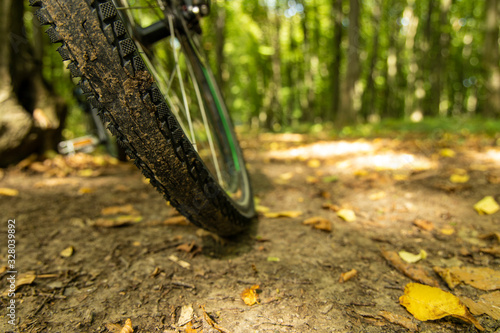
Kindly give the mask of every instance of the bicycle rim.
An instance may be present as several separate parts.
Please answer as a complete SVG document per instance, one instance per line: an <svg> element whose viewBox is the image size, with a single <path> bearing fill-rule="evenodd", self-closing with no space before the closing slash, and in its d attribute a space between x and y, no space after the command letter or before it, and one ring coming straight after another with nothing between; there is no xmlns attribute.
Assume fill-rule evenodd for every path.
<svg viewBox="0 0 500 333"><path fill-rule="evenodd" d="M186 22L182 18L178 8L164 6L161 2L146 0L114 0L129 33L135 42L140 54L152 75L170 110L175 116L184 132L208 170L225 192L243 212L252 202L250 187L241 152L224 101L206 60L198 34L189 29ZM170 35L146 46L137 39L138 31L161 21Z"/></svg>

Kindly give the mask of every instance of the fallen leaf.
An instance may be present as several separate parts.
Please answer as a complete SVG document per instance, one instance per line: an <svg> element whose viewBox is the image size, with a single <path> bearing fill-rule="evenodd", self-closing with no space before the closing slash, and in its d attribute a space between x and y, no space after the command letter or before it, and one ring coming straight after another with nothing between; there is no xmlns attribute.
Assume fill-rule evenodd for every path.
<svg viewBox="0 0 500 333"><path fill-rule="evenodd" d="M77 174L79 175L77 176L84 177L92 177L94 174L94 170L90 169L85 169L81 170L78 170Z"/></svg>
<svg viewBox="0 0 500 333"><path fill-rule="evenodd" d="M60 255L63 257L68 257L72 256L74 252L74 247L72 246L70 246L66 248L60 252Z"/></svg>
<svg viewBox="0 0 500 333"><path fill-rule="evenodd" d="M134 331L132 326L132 322L130 318L128 318L125 323L125 324L121 330L120 333L133 333Z"/></svg>
<svg viewBox="0 0 500 333"><path fill-rule="evenodd" d="M87 187L83 187L78 190L78 194L87 194L91 193L95 191L95 189Z"/></svg>
<svg viewBox="0 0 500 333"><path fill-rule="evenodd" d="M449 235L447 236L454 234L455 232L454 228L450 227L452 226L446 226L448 227L444 227L440 229L440 232L445 235Z"/></svg>
<svg viewBox="0 0 500 333"><path fill-rule="evenodd" d="M259 303L259 296L257 292L258 289L259 291L259 285L254 285L251 287L246 289L241 293L241 297L245 304L251 306L257 303Z"/></svg>
<svg viewBox="0 0 500 333"><path fill-rule="evenodd" d="M267 261L270 262L279 262L280 260L280 258L271 256L269 256L268 258L267 256Z"/></svg>
<svg viewBox="0 0 500 333"><path fill-rule="evenodd" d="M484 248L480 248L479 251L481 252L490 254L495 256L500 257L500 246L492 246L494 247Z"/></svg>
<svg viewBox="0 0 500 333"><path fill-rule="evenodd" d="M474 205L474 209L481 215L486 214L491 215L489 214L493 214L496 212L500 209L500 207L497 202L496 202L492 196L486 196L481 200Z"/></svg>
<svg viewBox="0 0 500 333"><path fill-rule="evenodd" d="M386 311L379 311L379 315L381 316L390 322L401 326L411 331L418 331L418 326L409 318L399 315Z"/></svg>
<svg viewBox="0 0 500 333"><path fill-rule="evenodd" d="M285 217L294 218L299 216L303 214L302 211L280 211L278 212L267 212L263 214L265 217L270 218L276 218Z"/></svg>
<svg viewBox="0 0 500 333"><path fill-rule="evenodd" d="M322 206L323 209L328 209L336 212L340 210L340 207L337 205L329 203L323 203Z"/></svg>
<svg viewBox="0 0 500 333"><path fill-rule="evenodd" d="M481 267L477 268L473 267L455 267L447 268L433 267L434 271L439 274L452 290L458 283L463 282L470 285L475 288L487 291L500 289L500 272L487 267Z"/></svg>
<svg viewBox="0 0 500 333"><path fill-rule="evenodd" d="M270 208L265 206L260 205L256 205L256 207L255 208L257 213L262 213L260 214L266 213L270 211Z"/></svg>
<svg viewBox="0 0 500 333"><path fill-rule="evenodd" d="M28 285L32 283L35 279L36 277L36 273L35 275L34 271L30 271L17 275L15 281L15 290L24 285ZM9 285L8 286L4 292L3 292L2 296L8 296L8 294L12 292ZM7 276L6 278L10 277L11 276Z"/></svg>
<svg viewBox="0 0 500 333"><path fill-rule="evenodd" d="M452 158L456 156L456 152L454 150L447 148L443 148L445 149L441 149L439 153L441 157L447 157Z"/></svg>
<svg viewBox="0 0 500 333"><path fill-rule="evenodd" d="M470 178L469 175L465 174L464 175L456 174L452 174L450 177L450 181L453 183L464 183L468 182Z"/></svg>
<svg viewBox="0 0 500 333"><path fill-rule="evenodd" d="M181 308L179 316L177 323L178 326L183 326L190 322L193 319L193 315L194 311L192 305L185 305L181 307Z"/></svg>
<svg viewBox="0 0 500 333"><path fill-rule="evenodd" d="M98 218L93 225L99 227L117 227L126 225L140 222L143 218L142 216L128 215L123 215L112 218Z"/></svg>
<svg viewBox="0 0 500 333"><path fill-rule="evenodd" d="M398 253L402 260L408 263L415 263L427 257L427 254L425 250L421 250L419 254L415 254L405 251L399 251L399 253Z"/></svg>
<svg viewBox="0 0 500 333"><path fill-rule="evenodd" d="M0 274L1 274L8 270L8 266L4 265L0 267Z"/></svg>
<svg viewBox="0 0 500 333"><path fill-rule="evenodd" d="M192 243L185 243L177 246L176 249L180 251L183 251L189 253L196 247L197 247L195 241L190 242Z"/></svg>
<svg viewBox="0 0 500 333"><path fill-rule="evenodd" d="M351 269L351 270L347 272L341 273L339 280L340 283L343 283L355 277L357 274L358 273L356 269Z"/></svg>
<svg viewBox="0 0 500 333"><path fill-rule="evenodd" d="M337 216L348 222L352 222L356 220L356 217L355 212L349 209L341 209L337 211Z"/></svg>
<svg viewBox="0 0 500 333"><path fill-rule="evenodd" d="M400 304L404 306L415 318L421 321L436 320L448 316L452 316L473 324L478 329L482 331L485 330L461 302L457 297L450 293L444 291L438 288L416 283L410 283L405 286L404 294L399 298Z"/></svg>
<svg viewBox="0 0 500 333"><path fill-rule="evenodd" d="M374 193L369 196L369 200L374 201L376 201L382 199L386 197L386 192L382 191Z"/></svg>
<svg viewBox="0 0 500 333"><path fill-rule="evenodd" d="M363 177L368 175L369 174L368 171L367 171L363 169L359 169L361 170L357 170L353 172L353 175L357 177Z"/></svg>
<svg viewBox="0 0 500 333"><path fill-rule="evenodd" d="M19 192L18 190L9 188L0 188L0 196L18 196Z"/></svg>
<svg viewBox="0 0 500 333"><path fill-rule="evenodd" d="M104 207L101 211L101 215L113 215L122 214L135 215L139 215L138 211L134 209L133 205L129 204L126 204L128 205Z"/></svg>
<svg viewBox="0 0 500 333"><path fill-rule="evenodd" d="M171 255L167 258L177 264L186 269L190 269L191 264L187 262L179 259L178 257L174 255Z"/></svg>
<svg viewBox="0 0 500 333"><path fill-rule="evenodd" d="M209 329L212 328L222 333L230 333L230 331L218 325L215 321L205 309L203 305L199 307L201 307L203 312L203 316L204 322L203 329L200 333L204 331L207 332L211 332L214 330ZM208 327L204 324L208 324L210 327Z"/></svg>
<svg viewBox="0 0 500 333"><path fill-rule="evenodd" d="M188 225L191 223L183 216L175 216L168 218L161 222L161 224L166 225Z"/></svg>
<svg viewBox="0 0 500 333"><path fill-rule="evenodd" d="M331 221L325 218L319 216L315 216L307 219L303 221L303 224L307 225L311 225L316 229L328 232L332 232L332 225Z"/></svg>
<svg viewBox="0 0 500 333"><path fill-rule="evenodd" d="M401 259L397 253L393 251L389 251L381 250L383 257L397 269L402 273L408 277L414 280L428 285L439 287L439 283L426 272L423 268L419 266L406 263Z"/></svg>
<svg viewBox="0 0 500 333"><path fill-rule="evenodd" d="M492 232L490 233L484 234L479 236L480 239L483 239L496 238L499 243L500 241L500 232Z"/></svg>
<svg viewBox="0 0 500 333"><path fill-rule="evenodd" d="M289 180L293 178L294 174L293 172L286 172L288 173L284 173L279 176L280 179L288 181Z"/></svg>
<svg viewBox="0 0 500 333"><path fill-rule="evenodd" d="M198 333L198 331L197 330L193 328L192 322L188 322L190 323L187 323L184 329L184 333Z"/></svg>
<svg viewBox="0 0 500 333"><path fill-rule="evenodd" d="M460 299L464 305L465 304L468 307L472 314L477 315L487 314L488 315L495 320L500 320L500 291L498 291L488 294L482 295L478 301L476 302L471 299L461 295Z"/></svg>
<svg viewBox="0 0 500 333"><path fill-rule="evenodd" d="M413 221L413 223L414 225L423 230L427 231L431 231L434 229L434 225L433 222L422 219L418 219L418 218Z"/></svg>
<svg viewBox="0 0 500 333"><path fill-rule="evenodd" d="M321 162L317 159L312 159L307 162L307 166L311 168L317 168L321 166Z"/></svg>
<svg viewBox="0 0 500 333"><path fill-rule="evenodd" d="M306 179L306 183L311 184L315 184L319 182L319 178L318 178L314 176L307 176Z"/></svg>

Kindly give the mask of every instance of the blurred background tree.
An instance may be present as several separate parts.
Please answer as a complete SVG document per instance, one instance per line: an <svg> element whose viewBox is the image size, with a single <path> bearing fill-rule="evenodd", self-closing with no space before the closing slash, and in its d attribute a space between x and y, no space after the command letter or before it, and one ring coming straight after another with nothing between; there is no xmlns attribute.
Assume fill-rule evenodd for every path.
<svg viewBox="0 0 500 333"><path fill-rule="evenodd" d="M499 32L500 0L470 1L458 0L212 0L212 15L203 21L204 46L236 123L254 129L279 131L309 128L313 125L331 123L339 127L368 122L375 123L387 119L394 119L418 121L424 118L481 117L499 118L500 112L500 71ZM0 164L5 165L32 152L54 149L61 134L68 139L85 132L83 116L73 100L73 87L67 70L40 27L34 21L32 11L24 1L3 0L0 15L0 156ZM70 108L66 128L61 132L67 104Z"/></svg>

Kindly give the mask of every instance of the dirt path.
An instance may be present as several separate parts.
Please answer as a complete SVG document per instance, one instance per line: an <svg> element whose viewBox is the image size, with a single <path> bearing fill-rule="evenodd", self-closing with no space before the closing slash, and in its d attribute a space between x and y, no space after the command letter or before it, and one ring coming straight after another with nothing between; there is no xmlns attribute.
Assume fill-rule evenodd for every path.
<svg viewBox="0 0 500 333"><path fill-rule="evenodd" d="M246 238L239 241L220 240L185 223L142 178L137 170L125 164L112 165L106 160L80 156L69 162L59 159L43 163L27 163L25 171L11 169L4 172L0 187L18 190L18 194L0 196L1 225L0 240L0 292L8 289L8 275L2 267L7 261L7 220L15 219L17 279L26 278L16 292L16 322L19 332L118 332L129 317L135 332L240 332L470 332L478 331L472 324L450 316L434 321L418 321L398 302L407 284L413 281L381 255L403 250L416 254L425 249L428 258L409 266L424 269L442 290L451 290L432 268L469 267L499 269L499 241L492 233L499 232L500 213L480 216L472 207L486 195L500 201L500 151L492 139L476 137L445 137L437 141L416 138L401 140L320 141L309 143L306 137L295 135L261 135L259 140L247 140L243 142L261 213L256 239ZM486 291L461 282L452 291L454 295L478 301L481 296L494 293L500 286L497 280L496 288ZM475 316L487 332L500 332L500 321L487 314ZM251 306L244 304L241 292L258 284L259 303ZM13 330L6 316L9 297L1 296L0 332ZM348 223L337 214L353 211L356 220ZM464 183L450 182L452 174L470 178ZM341 283L341 274L354 270L358 273Z"/></svg>

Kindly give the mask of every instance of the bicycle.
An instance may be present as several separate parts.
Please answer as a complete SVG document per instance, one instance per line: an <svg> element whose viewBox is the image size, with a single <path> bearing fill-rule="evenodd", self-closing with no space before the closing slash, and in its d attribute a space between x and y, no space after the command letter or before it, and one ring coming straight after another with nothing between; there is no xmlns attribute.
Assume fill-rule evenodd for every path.
<svg viewBox="0 0 500 333"><path fill-rule="evenodd" d="M69 61L68 68L72 77L80 77L78 85L86 95L90 104L97 112L118 143L150 182L175 208L195 225L223 236L230 236L247 229L256 217L251 186L242 153L221 93L209 68L200 41L201 31L200 20L210 14L210 0L77 0L67 1L45 0L29 0L30 5L37 7L36 15L41 23L50 26L46 31L52 43L62 43L57 50L64 61Z"/></svg>

